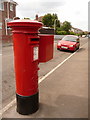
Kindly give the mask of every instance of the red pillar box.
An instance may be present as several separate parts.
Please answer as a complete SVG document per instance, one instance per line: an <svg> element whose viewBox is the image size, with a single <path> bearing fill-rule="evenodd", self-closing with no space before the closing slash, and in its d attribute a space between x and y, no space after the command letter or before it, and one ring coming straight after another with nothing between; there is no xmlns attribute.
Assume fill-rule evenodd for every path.
<svg viewBox="0 0 90 120"><path fill-rule="evenodd" d="M39 107L38 92L38 72L39 54L39 41L38 30L42 25L42 23L34 21L26 20L15 20L13 21L8 23L8 27L12 28L13 35L14 49L14 55L15 67L16 85L16 92L17 108L17 112L21 114L25 115L33 113L37 111Z"/></svg>

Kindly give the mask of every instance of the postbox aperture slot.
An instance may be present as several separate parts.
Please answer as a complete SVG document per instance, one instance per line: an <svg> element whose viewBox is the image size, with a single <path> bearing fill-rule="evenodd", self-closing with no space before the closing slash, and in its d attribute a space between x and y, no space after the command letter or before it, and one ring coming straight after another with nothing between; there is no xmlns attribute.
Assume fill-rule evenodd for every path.
<svg viewBox="0 0 90 120"><path fill-rule="evenodd" d="M31 41L39 41L39 38L31 38Z"/></svg>
<svg viewBox="0 0 90 120"><path fill-rule="evenodd" d="M39 38L29 38L28 41L29 44L35 44L39 43Z"/></svg>

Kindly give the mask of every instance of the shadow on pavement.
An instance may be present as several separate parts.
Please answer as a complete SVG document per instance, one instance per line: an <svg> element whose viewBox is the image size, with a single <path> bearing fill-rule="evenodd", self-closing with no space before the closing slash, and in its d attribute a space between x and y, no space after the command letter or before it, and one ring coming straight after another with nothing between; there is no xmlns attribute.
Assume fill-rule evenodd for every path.
<svg viewBox="0 0 90 120"><path fill-rule="evenodd" d="M53 106L50 101L46 101L48 102L48 105L46 104L41 103L40 106L39 111L32 115L33 117L37 118L41 117L39 118L87 118L88 116L88 99L86 98L70 95L59 95L54 102Z"/></svg>
<svg viewBox="0 0 90 120"><path fill-rule="evenodd" d="M58 51L63 52L74 53L74 51L64 50L60 50ZM81 48L78 50L76 50L77 52L81 52L85 50L85 48Z"/></svg>
<svg viewBox="0 0 90 120"><path fill-rule="evenodd" d="M76 52L82 52L87 49L84 48L81 48Z"/></svg>

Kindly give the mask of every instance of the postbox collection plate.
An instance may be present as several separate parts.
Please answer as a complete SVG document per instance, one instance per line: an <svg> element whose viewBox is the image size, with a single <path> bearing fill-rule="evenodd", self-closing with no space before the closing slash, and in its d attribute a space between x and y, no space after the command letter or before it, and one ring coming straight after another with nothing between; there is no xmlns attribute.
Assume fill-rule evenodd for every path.
<svg viewBox="0 0 90 120"><path fill-rule="evenodd" d="M37 46L33 48L33 61L35 61L39 59L39 55L37 54L39 54L39 50L38 46Z"/></svg>

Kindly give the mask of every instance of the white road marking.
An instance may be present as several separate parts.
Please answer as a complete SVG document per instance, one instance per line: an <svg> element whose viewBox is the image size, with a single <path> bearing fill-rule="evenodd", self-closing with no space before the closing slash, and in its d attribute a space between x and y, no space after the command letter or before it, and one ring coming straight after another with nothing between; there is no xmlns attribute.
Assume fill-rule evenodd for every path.
<svg viewBox="0 0 90 120"><path fill-rule="evenodd" d="M42 78L39 80L39 84L41 82L51 74L62 65L70 58L77 52L75 52L68 57L62 62L59 64L53 69Z"/></svg>
<svg viewBox="0 0 90 120"><path fill-rule="evenodd" d="M11 107L16 103L16 98L12 101L1 110L0 111L0 116Z"/></svg>
<svg viewBox="0 0 90 120"><path fill-rule="evenodd" d="M42 78L39 80L39 84L41 82L51 74L62 65L75 54L76 54L78 50L72 54L68 57L62 62L59 64L53 69ZM81 48L85 45L86 45L86 43L80 47Z"/></svg>
<svg viewBox="0 0 90 120"><path fill-rule="evenodd" d="M39 79L39 83L40 83L51 74L62 65L75 54L76 54L78 50L72 54L68 57L62 62L59 64L53 69L43 77L44 78ZM16 97L14 100L7 105L1 110L0 111L0 116L5 112L16 103ZM86 43L79 48L81 48L85 45L88 43Z"/></svg>

